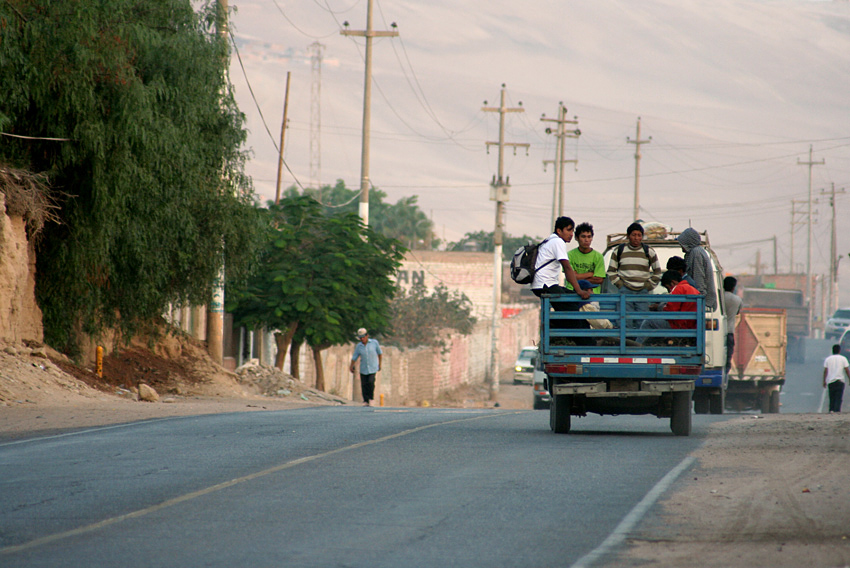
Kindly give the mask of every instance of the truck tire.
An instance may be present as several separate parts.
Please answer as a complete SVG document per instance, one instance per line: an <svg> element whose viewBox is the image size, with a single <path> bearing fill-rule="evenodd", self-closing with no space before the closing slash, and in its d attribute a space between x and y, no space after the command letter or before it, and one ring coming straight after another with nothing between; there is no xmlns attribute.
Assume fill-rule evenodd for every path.
<svg viewBox="0 0 850 568"><path fill-rule="evenodd" d="M711 414L723 414L725 405L725 397L726 391L721 389L720 393L712 394L709 397L709 405Z"/></svg>
<svg viewBox="0 0 850 568"><path fill-rule="evenodd" d="M694 393L693 399L694 405L694 412L697 414L707 414L710 408L709 397L707 394L699 391Z"/></svg>
<svg viewBox="0 0 850 568"><path fill-rule="evenodd" d="M572 395L552 395L550 405L550 426L553 432L559 434L567 434L570 430L570 409L572 402Z"/></svg>
<svg viewBox="0 0 850 568"><path fill-rule="evenodd" d="M762 414L766 414L770 412L770 392L759 392L757 396L758 398L758 405L759 409Z"/></svg>
<svg viewBox="0 0 850 568"><path fill-rule="evenodd" d="M692 426L691 405L691 393L687 391L678 391L672 393L673 397L670 424L671 429L675 436L690 436Z"/></svg>
<svg viewBox="0 0 850 568"><path fill-rule="evenodd" d="M777 390L775 390L770 393L768 407L768 413L780 413L780 392Z"/></svg>

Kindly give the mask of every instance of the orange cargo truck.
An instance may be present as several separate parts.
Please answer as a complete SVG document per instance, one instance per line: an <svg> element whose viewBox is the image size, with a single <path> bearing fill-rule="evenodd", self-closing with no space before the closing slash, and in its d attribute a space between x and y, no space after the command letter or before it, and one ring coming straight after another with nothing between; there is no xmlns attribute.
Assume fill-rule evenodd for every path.
<svg viewBox="0 0 850 568"><path fill-rule="evenodd" d="M742 308L735 331L735 346L726 395L726 408L736 411L757 409L764 413L778 413L780 408L780 391L785 382L785 371L787 340L787 317L786 310L779 308Z"/></svg>

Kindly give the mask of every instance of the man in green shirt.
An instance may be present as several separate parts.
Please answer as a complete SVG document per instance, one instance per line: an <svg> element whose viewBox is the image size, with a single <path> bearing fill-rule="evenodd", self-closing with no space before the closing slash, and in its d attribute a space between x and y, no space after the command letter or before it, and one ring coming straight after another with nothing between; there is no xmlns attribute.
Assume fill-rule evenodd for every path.
<svg viewBox="0 0 850 568"><path fill-rule="evenodd" d="M577 281L585 280L593 287L591 292L596 293L606 274L603 255L591 247L594 235L593 227L588 223L581 223L576 227L575 234L579 247L568 251L568 259L576 274ZM572 291L573 287L567 282L566 287Z"/></svg>

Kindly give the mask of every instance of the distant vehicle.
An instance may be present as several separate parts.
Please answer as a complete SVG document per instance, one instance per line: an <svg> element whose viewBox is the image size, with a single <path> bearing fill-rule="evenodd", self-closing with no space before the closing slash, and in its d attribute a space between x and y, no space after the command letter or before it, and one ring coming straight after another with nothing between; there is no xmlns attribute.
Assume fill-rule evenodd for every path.
<svg viewBox="0 0 850 568"><path fill-rule="evenodd" d="M809 309L803 290L789 289L744 288L742 292L743 306L750 308L780 308L786 311L787 318L786 325L787 343L786 352L788 360L795 363L803 363L805 359L804 341L809 335Z"/></svg>
<svg viewBox="0 0 850 568"><path fill-rule="evenodd" d="M846 329L840 337L839 344L841 349L841 353L846 355L846 354L850 353L850 328Z"/></svg>
<svg viewBox="0 0 850 568"><path fill-rule="evenodd" d="M745 307L741 310L735 332L735 348L733 354L733 367L728 377L726 400L726 408L737 411L757 409L764 413L778 413L780 409L780 393L785 381L787 332L786 334L787 316L786 310L779 308L753 308Z"/></svg>
<svg viewBox="0 0 850 568"><path fill-rule="evenodd" d="M833 315L826 322L824 330L824 335L826 339L837 338L841 337L844 332L850 327L850 307L837 309Z"/></svg>
<svg viewBox="0 0 850 568"><path fill-rule="evenodd" d="M527 346L522 348L517 358L515 365L514 384L527 383L531 383L533 379L534 361L538 354L538 349L534 346Z"/></svg>
<svg viewBox="0 0 850 568"><path fill-rule="evenodd" d="M533 379L532 383L533 389L533 409L548 409L551 399L550 393L547 389L545 372L540 369L535 369L533 373Z"/></svg>

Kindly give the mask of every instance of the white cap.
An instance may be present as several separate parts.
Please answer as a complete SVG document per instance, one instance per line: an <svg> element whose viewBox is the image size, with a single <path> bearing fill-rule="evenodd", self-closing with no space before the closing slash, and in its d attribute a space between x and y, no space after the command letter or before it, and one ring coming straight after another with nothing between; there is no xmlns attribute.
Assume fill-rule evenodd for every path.
<svg viewBox="0 0 850 568"><path fill-rule="evenodd" d="M365 328L359 328L357 331L357 336L359 337L363 337L369 334Z"/></svg>

